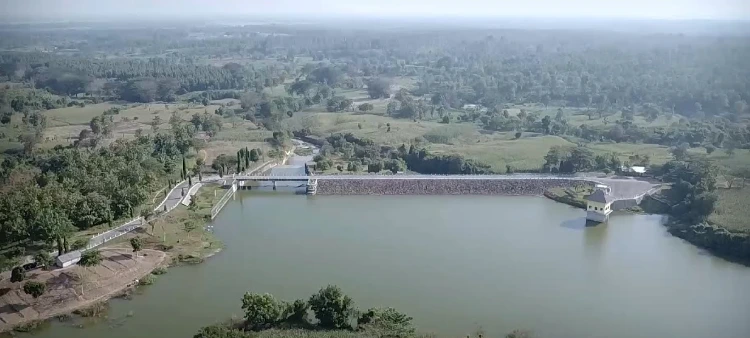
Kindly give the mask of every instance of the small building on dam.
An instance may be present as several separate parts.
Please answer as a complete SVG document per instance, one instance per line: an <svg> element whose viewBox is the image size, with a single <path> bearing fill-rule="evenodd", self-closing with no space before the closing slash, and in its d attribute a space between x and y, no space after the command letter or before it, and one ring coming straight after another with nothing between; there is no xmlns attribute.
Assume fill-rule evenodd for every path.
<svg viewBox="0 0 750 338"><path fill-rule="evenodd" d="M611 194L611 188L605 185L596 185L595 190L592 194L587 197L587 220L598 222L607 222L612 211L612 204L615 200Z"/></svg>

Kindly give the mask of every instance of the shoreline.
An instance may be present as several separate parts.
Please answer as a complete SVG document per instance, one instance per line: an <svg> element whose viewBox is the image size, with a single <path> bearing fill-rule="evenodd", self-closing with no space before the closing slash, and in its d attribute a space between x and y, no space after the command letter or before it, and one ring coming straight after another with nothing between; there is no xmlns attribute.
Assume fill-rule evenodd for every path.
<svg viewBox="0 0 750 338"><path fill-rule="evenodd" d="M706 251L715 256L730 262L740 264L750 268L750 235L732 233L724 229L718 229L706 224L688 225L670 221L664 225L670 234L685 241L698 248Z"/></svg>
<svg viewBox="0 0 750 338"><path fill-rule="evenodd" d="M9 291L1 297L12 308L23 308L7 315L0 324L0 333L15 331L20 327L32 325L36 322L44 322L61 315L70 314L77 310L84 309L98 303L105 302L138 285L133 281L142 279L151 274L154 270L163 264L167 257L167 253L156 250L145 249L142 256L135 258L120 259L121 256L130 256L122 248L109 248L102 251L104 258L101 265L89 268L84 268L76 265L54 270L37 272L28 279L40 279L48 283L55 283L58 279L63 281L62 288L52 289L37 299L23 293L21 285L12 285ZM121 271L116 272L108 278L97 280L94 287L86 290L86 282L79 285L67 285L69 279L74 279L76 275L105 273L113 267L121 266ZM125 266L122 262L129 262L133 263L132 267ZM50 302L56 306L51 306L43 302ZM109 266L105 266L105 262L109 262ZM23 304L15 303L20 300ZM122 274L127 274L125 279Z"/></svg>
<svg viewBox="0 0 750 338"><path fill-rule="evenodd" d="M202 233L200 241L174 250L157 241L151 245L146 244L142 252L147 253L155 253L160 258L156 264L143 266L138 262L134 269L140 269L136 276L129 276L123 279L120 274L114 281L124 281L98 297L62 307L57 303L41 311L36 311L39 316L32 318L22 315L23 319L13 323L8 323L0 317L0 334L17 331L21 328L29 327L28 333L35 331L39 326L33 326L34 323L44 323L62 315L72 315L75 311L87 308L98 303L106 303L122 294L139 286L133 281L142 279L152 274L155 269L161 266L170 268L178 266L200 264L209 258L214 256L223 250L221 243L206 227L211 221L205 217L210 210L212 206L202 200L210 197L199 194L206 192L205 186L200 186L193 195L204 196L199 201L199 208L193 211L193 214L185 214L179 210L171 210L180 207L180 202L162 216L152 222L163 222L174 225L183 223L190 220L199 222ZM147 228L141 225L142 233L137 230L125 233L119 238L105 244L98 249L102 252L113 252L130 251L129 247L123 247L122 240L145 234L148 235ZM48 271L43 271L39 274L57 272L74 269L83 269L75 264L70 267ZM169 199L169 195L178 188L184 181L174 186L157 208L157 210ZM271 160L251 170L253 172L263 169L269 164L278 162ZM211 245L215 243L221 244L208 252L204 251L206 241ZM190 254L183 255L179 249L189 249ZM288 153L280 162L284 163L289 157ZM74 288L66 287L65 290L71 290L75 292ZM45 294L38 299L42 299L49 295ZM149 237L142 237L147 240L154 240ZM31 275L30 280L38 275ZM183 196L180 201L187 197ZM16 286L21 288L22 284ZM155 236L152 232L151 237Z"/></svg>

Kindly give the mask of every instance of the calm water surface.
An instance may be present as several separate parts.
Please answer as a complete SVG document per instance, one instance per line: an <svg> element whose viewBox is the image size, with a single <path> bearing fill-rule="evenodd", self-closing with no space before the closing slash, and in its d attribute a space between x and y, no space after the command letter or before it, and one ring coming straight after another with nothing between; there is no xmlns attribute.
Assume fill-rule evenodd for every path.
<svg viewBox="0 0 750 338"><path fill-rule="evenodd" d="M419 329L450 337L465 336L480 329L495 337L517 328L528 328L541 337L679 337L750 338L750 269L715 258L668 234L661 224L661 216L615 215L607 225L584 228L584 212L538 197L415 196L311 197L279 193L242 193L214 221L216 234L226 243L226 249L202 265L174 268L131 301L114 300L109 320L82 330L57 324L35 336L53 338L140 338L144 337L189 338L201 327L240 314L241 296L245 291L268 292L282 299L306 298L328 283L339 285L362 308L390 305L414 317Z"/></svg>

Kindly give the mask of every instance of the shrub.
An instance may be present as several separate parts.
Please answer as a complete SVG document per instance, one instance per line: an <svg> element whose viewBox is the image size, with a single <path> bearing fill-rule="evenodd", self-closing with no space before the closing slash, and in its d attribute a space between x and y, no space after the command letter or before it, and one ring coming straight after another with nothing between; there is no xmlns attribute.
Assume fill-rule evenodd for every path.
<svg viewBox="0 0 750 338"><path fill-rule="evenodd" d="M362 314L357 321L358 329L364 331L368 331L382 337L410 337L414 335L415 330L411 322L413 318L399 312L392 308L380 309L382 308L371 308Z"/></svg>
<svg viewBox="0 0 750 338"><path fill-rule="evenodd" d="M26 277L25 274L25 270L21 267L20 266L13 268L13 269L11 273L11 277L10 281L14 283L23 281Z"/></svg>
<svg viewBox="0 0 750 338"><path fill-rule="evenodd" d="M71 250L80 250L85 248L88 244L88 240L84 238L78 238L80 239L76 239L71 245Z"/></svg>
<svg viewBox="0 0 750 338"><path fill-rule="evenodd" d="M278 301L270 294L247 293L243 296L242 303L242 308L245 312L246 328L252 330L258 330L267 329L273 327L279 323L286 308L283 302Z"/></svg>
<svg viewBox="0 0 750 338"><path fill-rule="evenodd" d="M39 297L45 293L46 289L46 285L43 283L35 281L28 281L24 284L23 289L24 293L31 295L35 299Z"/></svg>
<svg viewBox="0 0 750 338"><path fill-rule="evenodd" d="M34 256L34 261L36 262L39 267L43 267L47 269L51 268L54 264L54 260L53 259L47 251L43 250L39 252Z"/></svg>
<svg viewBox="0 0 750 338"><path fill-rule="evenodd" d="M310 306L319 322L320 327L327 329L344 329L352 327L349 322L351 316L355 311L353 299L343 293L339 287L333 285L329 285L312 296L309 301Z"/></svg>
<svg viewBox="0 0 750 338"><path fill-rule="evenodd" d="M73 311L73 313L82 317L101 317L105 316L109 309L109 306L107 302L100 302L92 305L88 307L83 308Z"/></svg>
<svg viewBox="0 0 750 338"><path fill-rule="evenodd" d="M151 285L156 281L156 277L154 275L150 274L148 275L147 275L138 281L138 283L140 286L144 286Z"/></svg>
<svg viewBox="0 0 750 338"><path fill-rule="evenodd" d="M152 271L152 274L155 275L162 275L167 273L167 269L163 267L158 267Z"/></svg>

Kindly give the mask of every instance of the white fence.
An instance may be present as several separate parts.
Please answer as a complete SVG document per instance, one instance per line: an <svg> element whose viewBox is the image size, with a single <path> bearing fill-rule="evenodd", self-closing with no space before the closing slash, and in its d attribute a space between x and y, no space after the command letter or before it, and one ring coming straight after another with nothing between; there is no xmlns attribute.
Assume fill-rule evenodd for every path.
<svg viewBox="0 0 750 338"><path fill-rule="evenodd" d="M218 202L211 210L211 217L212 221L214 219L236 191L237 189L237 183L233 182L231 186Z"/></svg>

